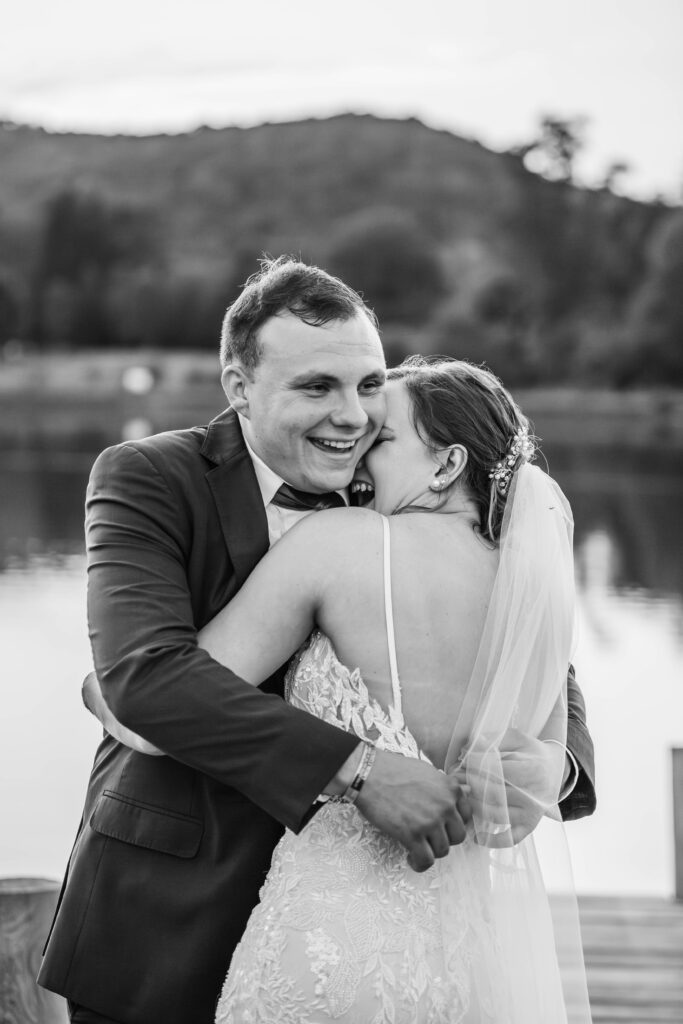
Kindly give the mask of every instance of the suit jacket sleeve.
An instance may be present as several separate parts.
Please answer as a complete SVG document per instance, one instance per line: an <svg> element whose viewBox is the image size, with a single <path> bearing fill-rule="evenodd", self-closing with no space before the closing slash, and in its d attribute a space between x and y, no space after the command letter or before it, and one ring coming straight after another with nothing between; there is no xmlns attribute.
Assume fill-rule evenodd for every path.
<svg viewBox="0 0 683 1024"><path fill-rule="evenodd" d="M359 740L285 703L279 696L261 692L199 650L186 569L194 524L185 497L137 447L120 446L103 452L94 466L88 490L86 520L88 559L88 619L95 666L105 699L119 721L179 761L237 789L286 826L296 831L303 825L317 796L356 746Z"/></svg>
<svg viewBox="0 0 683 1024"><path fill-rule="evenodd" d="M585 702L581 690L576 682L574 668L570 665L567 682L568 722L567 737L567 746L576 759L579 769L579 774L574 788L560 804L560 809L564 820L576 819L593 813L596 806L594 759L593 743L587 727Z"/></svg>

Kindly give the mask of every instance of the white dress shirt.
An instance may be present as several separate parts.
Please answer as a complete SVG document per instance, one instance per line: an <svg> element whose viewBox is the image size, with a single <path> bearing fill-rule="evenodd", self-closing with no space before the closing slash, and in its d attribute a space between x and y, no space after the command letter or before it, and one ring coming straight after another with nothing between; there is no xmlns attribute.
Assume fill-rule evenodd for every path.
<svg viewBox="0 0 683 1024"><path fill-rule="evenodd" d="M301 510L284 508L273 503L273 499L282 484L286 482L271 469L263 461L252 449L246 437L243 425L243 419L240 415L240 423L246 447L253 464L267 517L269 537L269 546L273 546L291 527L315 510ZM348 495L344 489L339 492L344 501L348 506Z"/></svg>

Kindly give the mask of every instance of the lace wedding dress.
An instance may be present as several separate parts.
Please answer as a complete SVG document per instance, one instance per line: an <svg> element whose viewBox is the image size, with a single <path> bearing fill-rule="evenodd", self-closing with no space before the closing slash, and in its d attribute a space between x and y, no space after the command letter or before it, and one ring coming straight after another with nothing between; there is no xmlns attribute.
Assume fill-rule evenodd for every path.
<svg viewBox="0 0 683 1024"><path fill-rule="evenodd" d="M491 882L489 853L468 840L420 875L407 866L405 849L375 829L352 804L330 798L298 836L288 831L277 846L260 898L234 955L217 1007L216 1024L317 1024L332 1021L349 1024L553 1024L567 1020L552 943L551 924L545 920L547 961L534 965L534 979L543 971L543 994L522 1005L509 985L530 989L536 982L511 976L510 950L501 948L490 910ZM383 749L426 761L403 717L393 632L388 523L385 518L385 600L393 702L385 709L370 695L359 672L340 663L329 638L317 630L296 657L287 676L287 699L294 705Z"/></svg>
<svg viewBox="0 0 683 1024"><path fill-rule="evenodd" d="M386 1021L454 1022L464 1020L468 1003L467 968L470 953L467 922L458 915L454 902L452 870L441 862L421 875L408 868L404 849L372 827L352 805L333 798L323 806L299 835L287 832L276 849L260 901L235 952L217 1010L216 1021L222 1024L314 1024L329 1020L375 1024ZM290 702L383 748L413 757L422 756L402 717L400 702L385 711L369 695L360 674L339 663L328 637L315 632L289 673ZM440 912L444 898L448 900L450 918L461 918L445 949ZM451 881L447 894L443 891L445 878Z"/></svg>

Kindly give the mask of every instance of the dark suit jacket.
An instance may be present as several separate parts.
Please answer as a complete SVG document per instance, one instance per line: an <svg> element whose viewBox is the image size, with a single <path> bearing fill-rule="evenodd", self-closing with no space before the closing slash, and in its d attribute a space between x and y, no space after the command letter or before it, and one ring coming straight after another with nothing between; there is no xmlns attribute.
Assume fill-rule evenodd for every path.
<svg viewBox="0 0 683 1024"><path fill-rule="evenodd" d="M164 758L141 756L105 736L97 752L82 818L38 983L123 1024L211 1024L222 980L266 873L273 848L285 825L297 832L306 821L316 797L356 745L356 739L288 705L281 699L282 671L257 691L196 647L196 632L227 603L268 548L267 522L256 478L234 413L229 410L208 427L172 432L106 450L96 461L88 490L87 511L89 625L97 673L107 700L117 719L172 755ZM569 743L583 768L578 787L563 809L569 817L592 809L592 750L578 690L572 682Z"/></svg>

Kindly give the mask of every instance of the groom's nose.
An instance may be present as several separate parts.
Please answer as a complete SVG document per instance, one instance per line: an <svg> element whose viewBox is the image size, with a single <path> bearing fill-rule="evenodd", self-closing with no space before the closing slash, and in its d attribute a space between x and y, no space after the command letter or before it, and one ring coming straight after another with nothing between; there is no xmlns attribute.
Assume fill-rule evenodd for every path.
<svg viewBox="0 0 683 1024"><path fill-rule="evenodd" d="M362 404L356 388L339 392L338 401L330 417L331 422L337 426L343 426L358 429L365 427L368 422L369 417Z"/></svg>

